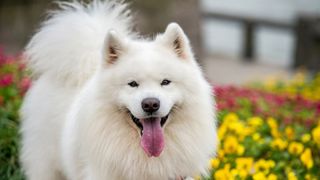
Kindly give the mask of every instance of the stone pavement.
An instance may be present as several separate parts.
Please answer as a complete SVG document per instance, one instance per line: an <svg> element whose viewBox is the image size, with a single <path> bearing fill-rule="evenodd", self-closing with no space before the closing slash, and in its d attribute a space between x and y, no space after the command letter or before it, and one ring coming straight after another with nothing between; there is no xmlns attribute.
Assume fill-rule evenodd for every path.
<svg viewBox="0 0 320 180"><path fill-rule="evenodd" d="M211 57L205 57L202 62L203 68L205 74L209 80L213 85L220 84L232 84L236 85L243 84L249 82L255 81L264 80L268 78L276 76L284 79L288 79L293 75L293 71L288 68L281 67L273 65L269 65L256 62L250 63L242 61L238 59L217 58Z"/></svg>

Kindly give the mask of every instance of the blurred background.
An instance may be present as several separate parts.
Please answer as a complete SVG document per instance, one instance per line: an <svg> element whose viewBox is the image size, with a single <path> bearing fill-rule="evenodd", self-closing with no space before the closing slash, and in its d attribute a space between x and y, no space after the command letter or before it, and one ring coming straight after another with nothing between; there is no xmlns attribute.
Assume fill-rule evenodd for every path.
<svg viewBox="0 0 320 180"><path fill-rule="evenodd" d="M136 29L144 35L151 36L159 32L163 32L167 24L172 21L179 22L190 38L197 58L205 70L206 74L213 84L227 84L231 83L242 84L253 79L263 79L267 76L272 75L288 78L295 69L303 67L312 74L320 70L320 0L244 0L240 2L236 0L160 0L127 0L131 5L136 18ZM39 26L40 21L46 18L46 9L56 8L52 0L0 0L0 44L6 54L16 54L21 52L26 43Z"/></svg>

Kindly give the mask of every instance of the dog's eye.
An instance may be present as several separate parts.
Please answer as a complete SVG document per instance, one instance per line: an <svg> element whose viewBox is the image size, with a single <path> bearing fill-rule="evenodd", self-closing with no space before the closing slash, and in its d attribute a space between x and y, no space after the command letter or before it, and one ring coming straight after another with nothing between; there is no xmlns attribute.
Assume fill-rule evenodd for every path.
<svg viewBox="0 0 320 180"><path fill-rule="evenodd" d="M136 81L132 81L127 84L131 87L138 87L139 85Z"/></svg>
<svg viewBox="0 0 320 180"><path fill-rule="evenodd" d="M161 86L169 85L171 82L170 80L165 79L161 82Z"/></svg>

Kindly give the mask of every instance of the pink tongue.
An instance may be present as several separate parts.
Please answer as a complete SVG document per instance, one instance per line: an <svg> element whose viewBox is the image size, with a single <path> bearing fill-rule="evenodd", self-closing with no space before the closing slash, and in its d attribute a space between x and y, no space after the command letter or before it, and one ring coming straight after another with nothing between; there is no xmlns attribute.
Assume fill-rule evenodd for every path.
<svg viewBox="0 0 320 180"><path fill-rule="evenodd" d="M161 118L151 118L147 119L141 119L141 122L143 126L143 132L141 140L141 145L142 147L149 157L152 156L158 157L161 153L164 147L164 141L163 130L160 123L161 122Z"/></svg>

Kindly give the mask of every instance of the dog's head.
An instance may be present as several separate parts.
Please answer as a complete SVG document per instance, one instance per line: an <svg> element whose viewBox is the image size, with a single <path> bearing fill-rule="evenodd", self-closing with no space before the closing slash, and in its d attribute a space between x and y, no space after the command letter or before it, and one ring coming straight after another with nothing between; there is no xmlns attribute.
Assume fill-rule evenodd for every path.
<svg viewBox="0 0 320 180"><path fill-rule="evenodd" d="M130 123L141 137L140 143L143 149L148 156L159 156L165 146L164 137L164 127L169 126L173 116L183 105L189 99L194 98L191 97L199 79L201 73L194 59L188 39L181 28L175 23L170 23L163 34L159 35L152 41L142 40L129 40L113 31L109 32L105 41L104 56L104 63L102 71L106 74L103 82L108 82L108 93L113 93L111 98L114 106L126 113L130 120Z"/></svg>

